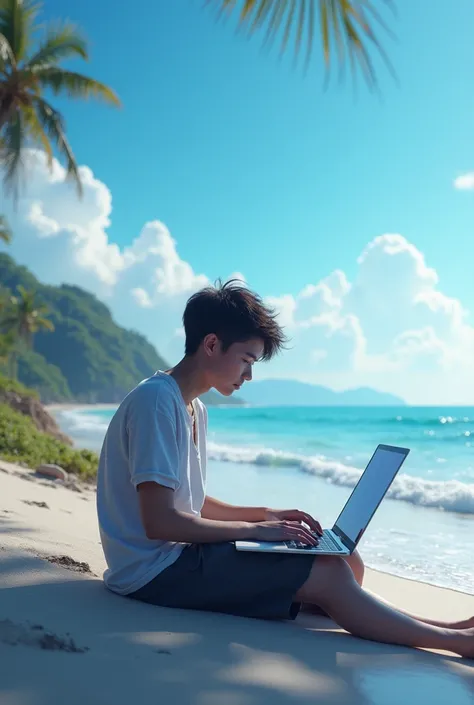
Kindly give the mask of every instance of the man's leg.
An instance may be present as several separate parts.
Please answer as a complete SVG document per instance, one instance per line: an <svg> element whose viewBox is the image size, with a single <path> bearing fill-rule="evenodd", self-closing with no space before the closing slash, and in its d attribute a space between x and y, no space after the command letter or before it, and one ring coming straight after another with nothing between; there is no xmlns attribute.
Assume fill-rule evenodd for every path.
<svg viewBox="0 0 474 705"><path fill-rule="evenodd" d="M444 628L459 630L466 629L474 627L474 615L466 619L453 622L447 622L439 620L428 619L411 613L405 610L398 608L388 601L364 587L365 592L366 592L388 607L396 610L402 614L427 624Z"/></svg>
<svg viewBox="0 0 474 705"><path fill-rule="evenodd" d="M350 555L343 558L351 569L355 579L360 586L362 586L365 569L363 561L357 550ZM302 612L304 612L319 616L328 616L326 612L318 605L307 603L303 603L301 607Z"/></svg>
<svg viewBox="0 0 474 705"><path fill-rule="evenodd" d="M474 627L474 616L466 619L454 622L448 622L437 620L428 619L411 613L396 607L380 596L365 588L367 592L386 605L406 615L424 623L445 628L456 629L465 629ZM355 579L360 586L362 586L365 568L362 558L356 550L354 553L344 559L351 569ZM302 611L316 615L323 616L328 616L326 612L319 606L306 603L302 605Z"/></svg>
<svg viewBox="0 0 474 705"><path fill-rule="evenodd" d="M320 605L339 625L355 636L380 642L398 644L407 646L448 650L474 659L474 629L456 630L426 624L387 605L361 588L346 562L339 558L322 556L315 559L308 579L295 596L296 601Z"/></svg>
<svg viewBox="0 0 474 705"><path fill-rule="evenodd" d="M360 555L356 549L351 555L344 558L345 562L348 564L351 569L355 579L358 584L362 587L365 570L365 566L363 561Z"/></svg>

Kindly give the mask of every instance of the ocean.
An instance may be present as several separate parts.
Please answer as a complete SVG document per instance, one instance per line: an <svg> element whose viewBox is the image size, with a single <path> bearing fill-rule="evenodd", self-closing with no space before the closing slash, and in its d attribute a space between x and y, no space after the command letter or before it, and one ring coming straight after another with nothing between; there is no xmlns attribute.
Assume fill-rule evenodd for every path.
<svg viewBox="0 0 474 705"><path fill-rule="evenodd" d="M368 566L396 575L474 594L474 408L439 408L403 407L399 408L285 407L209 407L209 448L208 493L225 501L285 508L299 508L310 512L325 526L331 527L378 442L411 448L409 456L361 541L359 550ZM114 409L92 407L56 411L55 415L63 430L73 438L77 446L99 450Z"/></svg>

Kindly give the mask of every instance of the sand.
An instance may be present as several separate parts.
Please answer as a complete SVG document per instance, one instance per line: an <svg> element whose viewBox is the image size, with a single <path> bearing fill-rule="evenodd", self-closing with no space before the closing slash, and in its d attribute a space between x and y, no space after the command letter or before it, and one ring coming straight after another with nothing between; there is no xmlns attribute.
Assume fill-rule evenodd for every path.
<svg viewBox="0 0 474 705"><path fill-rule="evenodd" d="M0 705L105 705L174 703L200 705L273 705L314 703L328 705L412 705L466 705L474 703L474 663L449 654L384 645L352 638L325 618L301 615L296 622L266 622L215 614L166 609L140 604L106 591L101 580L104 564L96 521L94 488L67 489L54 482L34 477L31 472L0 461ZM372 590L412 611L445 619L458 619L474 614L474 596L459 593L368 571L366 584Z"/></svg>

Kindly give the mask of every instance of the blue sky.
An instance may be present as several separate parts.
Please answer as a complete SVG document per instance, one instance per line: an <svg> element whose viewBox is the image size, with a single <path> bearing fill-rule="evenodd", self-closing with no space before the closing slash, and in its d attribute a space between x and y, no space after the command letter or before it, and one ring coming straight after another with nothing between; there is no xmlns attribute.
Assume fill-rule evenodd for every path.
<svg viewBox="0 0 474 705"><path fill-rule="evenodd" d="M115 88L125 105L119 113L92 105L65 107L70 137L80 163L88 164L113 192L114 208L111 238L125 245L146 220L158 217L166 223L179 243L181 255L212 277L227 271L231 255L234 269L245 270L248 280L263 293L271 293L274 267L279 268L279 285L291 291L339 266L351 273L356 257L369 238L384 231L403 232L425 252L433 266L440 267L444 284L451 294L474 300L471 272L464 267L465 257L474 256L472 198L461 198L451 187L453 177L474 165L474 92L471 88L474 51L470 29L474 22L474 8L469 0L461 0L448 9L442 0L429 3L398 2L397 17L385 13L397 34L397 42L385 42L398 76L399 88L379 64L382 102L360 87L357 103L349 83L323 93L320 62L306 78L292 70L291 61L279 63L275 54L262 55L258 38L251 42L235 36L231 24L215 24L211 10L203 11L201 1L156 2L120 3L104 0L99 3L79 3L69 12L90 38L91 72ZM275 246L277 237L296 245L292 267ZM51 18L65 16L62 0L47 0L44 7ZM269 261L270 267L262 266L262 257ZM224 241L225 247L207 246Z"/></svg>
<svg viewBox="0 0 474 705"><path fill-rule="evenodd" d="M381 35L398 77L398 86L377 61L381 98L371 94L361 82L355 97L350 81L322 90L322 64L315 46L313 67L306 76L292 69L291 61L278 61L276 52L262 53L259 38L249 41L235 34L232 23L220 24L200 0L124 3L105 0L70 5L69 18L82 27L90 42L91 64L80 68L115 88L124 104L120 112L95 104L60 103L78 162L89 167L111 194L112 210L106 236L122 249L130 245L147 222L157 219L169 228L182 260L211 280L238 270L266 298L296 297L307 286L316 284L338 269L356 289L360 266L356 260L373 239L388 233L398 233L425 258L426 267L436 270L442 295L459 301L464 310L474 309L474 289L469 262L474 261L473 192L453 188L455 178L474 169L474 47L470 30L474 21L474 7L469 0L460 0L449 7L441 0L425 3L398 0L396 16L383 12L398 37L395 42ZM330 368L314 372L310 379L338 386L370 382L370 376L352 376ZM20 234L12 254L49 278L38 249L32 262ZM52 20L64 16L64 2L45 0L45 15ZM134 318L120 298L113 313L125 323ZM295 360L290 368L279 362L274 373L293 375ZM429 399L427 382L413 401ZM381 342L374 339L373 354L382 353ZM383 376L374 376L374 385L386 387ZM352 302L343 315L358 315ZM441 398L460 401L460 396L449 397L448 385ZM387 307L383 315L391 317L394 311ZM416 331L432 325L422 321ZM387 242L378 244L387 255ZM78 280L92 288L91 280Z"/></svg>

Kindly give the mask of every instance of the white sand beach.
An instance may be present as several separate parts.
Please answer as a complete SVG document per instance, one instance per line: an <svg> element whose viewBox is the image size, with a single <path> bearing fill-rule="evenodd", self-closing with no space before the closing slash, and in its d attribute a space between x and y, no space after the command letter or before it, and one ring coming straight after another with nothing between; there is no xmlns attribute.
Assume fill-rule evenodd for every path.
<svg viewBox="0 0 474 705"><path fill-rule="evenodd" d="M474 663L449 654L384 645L352 638L327 619L303 614L296 622L275 623L214 614L156 608L111 594L103 586L101 577L104 566L95 513L95 492L93 488L65 489L53 481L37 479L31 471L0 461L0 704L5 705L84 705L152 704L170 702L198 705L271 705L314 703L329 705L399 705L404 702L431 705L467 705L474 702ZM386 598L420 614L452 620L474 614L474 596L368 571L366 585Z"/></svg>

